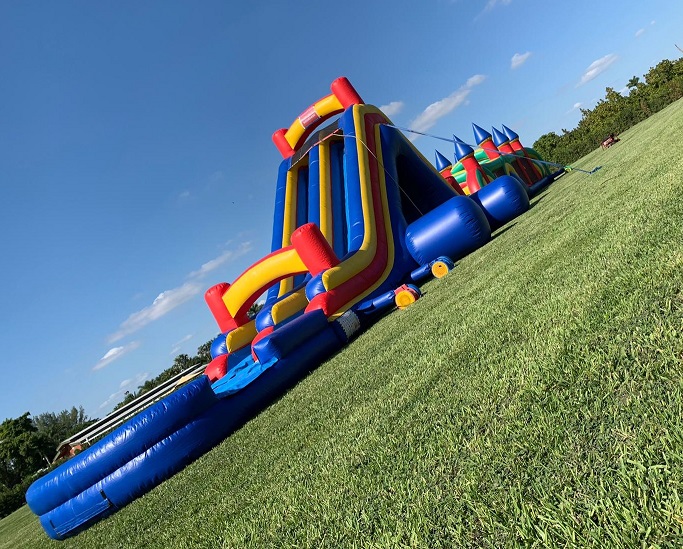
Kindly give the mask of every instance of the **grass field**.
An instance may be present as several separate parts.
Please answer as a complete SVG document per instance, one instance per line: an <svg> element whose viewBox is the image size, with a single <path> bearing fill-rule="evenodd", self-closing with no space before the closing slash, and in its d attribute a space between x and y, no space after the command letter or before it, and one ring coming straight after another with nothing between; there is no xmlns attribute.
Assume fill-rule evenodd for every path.
<svg viewBox="0 0 683 549"><path fill-rule="evenodd" d="M66 548L305 547L683 547L683 162L683 100L622 135L619 143L606 151L597 150L575 165L581 168L604 167L592 176L571 172L533 201L533 210L501 230L491 243L466 258L446 278L426 283L424 297L406 310L392 313L218 447L144 497L62 545ZM0 522L0 548L60 546L46 538L34 517L24 508Z"/></svg>

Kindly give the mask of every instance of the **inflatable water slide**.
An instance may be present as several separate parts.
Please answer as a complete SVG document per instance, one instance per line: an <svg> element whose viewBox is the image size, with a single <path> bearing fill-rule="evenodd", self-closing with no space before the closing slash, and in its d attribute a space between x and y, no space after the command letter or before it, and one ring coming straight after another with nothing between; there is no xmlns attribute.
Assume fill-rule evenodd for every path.
<svg viewBox="0 0 683 549"><path fill-rule="evenodd" d="M149 407L98 442L32 484L25 497L50 538L65 539L144 494L223 440L389 310L408 306L421 296L416 283L430 276L443 276L463 257L488 242L492 229L525 212L529 206L528 194L516 177L496 177L469 198L431 165L378 108L365 104L346 78L333 81L330 94L307 108L288 129L277 130L272 138L283 157L278 173L271 251L231 283L220 283L208 289L204 297L222 332L212 347L212 361L202 376ZM252 305L265 297L265 305L254 319L247 313Z"/></svg>

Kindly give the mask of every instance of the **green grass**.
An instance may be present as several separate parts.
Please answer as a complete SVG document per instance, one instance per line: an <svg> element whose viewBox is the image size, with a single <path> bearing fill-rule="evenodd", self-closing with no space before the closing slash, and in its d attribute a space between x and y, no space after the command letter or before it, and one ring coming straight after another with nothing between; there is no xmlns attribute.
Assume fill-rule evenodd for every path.
<svg viewBox="0 0 683 549"><path fill-rule="evenodd" d="M157 547L162 548L215 547L683 547L683 155L683 102L679 102L622 135L620 143L605 151L597 150L575 165L583 169L604 165L594 176L571 172L533 201L534 209L508 226L488 245L462 260L448 277L425 284L425 296L408 309L391 314L326 363L249 424L185 470L108 519L64 543L60 547ZM59 547L47 539L26 507L0 522L0 547Z"/></svg>

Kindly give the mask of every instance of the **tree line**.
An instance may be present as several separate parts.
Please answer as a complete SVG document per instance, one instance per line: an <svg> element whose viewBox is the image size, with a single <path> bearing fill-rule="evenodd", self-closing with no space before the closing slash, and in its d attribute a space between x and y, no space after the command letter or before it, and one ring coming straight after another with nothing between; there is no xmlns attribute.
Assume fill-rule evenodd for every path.
<svg viewBox="0 0 683 549"><path fill-rule="evenodd" d="M533 144L533 148L546 160L564 165L569 165L597 148L605 138L611 134L618 134L649 117L683 96L683 57L675 61L663 60L645 74L642 79L634 75L625 85L629 93L623 95L610 87L606 88L605 98L600 100L593 109L581 109L582 116L576 127L572 130L562 129L562 136L552 132L543 135Z"/></svg>
<svg viewBox="0 0 683 549"><path fill-rule="evenodd" d="M17 509L24 503L26 490L37 474L50 468L58 444L68 437L96 421L87 417L83 408L73 408L57 413L43 413L33 417L27 412L17 418L7 419L0 424L0 519Z"/></svg>
<svg viewBox="0 0 683 549"><path fill-rule="evenodd" d="M124 396L123 400L116 405L113 410L118 409L139 397L191 367L207 364L212 360L210 354L212 339L198 347L197 355L191 357L186 354L177 355L174 360L173 365L154 378L148 380L138 387L136 391L127 392Z"/></svg>

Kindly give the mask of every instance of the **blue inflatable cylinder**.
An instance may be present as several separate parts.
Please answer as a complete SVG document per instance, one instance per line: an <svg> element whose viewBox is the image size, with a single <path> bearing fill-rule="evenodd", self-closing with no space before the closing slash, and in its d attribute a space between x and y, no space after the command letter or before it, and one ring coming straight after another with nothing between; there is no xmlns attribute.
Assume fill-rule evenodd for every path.
<svg viewBox="0 0 683 549"><path fill-rule="evenodd" d="M410 254L419 265L424 265L440 256L446 256L455 261L462 258L487 243L491 236L491 229L482 209L471 199L465 196L455 196L410 224L406 230L406 245Z"/></svg>
<svg viewBox="0 0 683 549"><path fill-rule="evenodd" d="M298 347L312 345L309 340L328 327L328 321L322 310L315 310L298 317L291 322L285 325L253 344L253 352L262 364L267 362L273 358L280 359L288 355Z"/></svg>
<svg viewBox="0 0 683 549"><path fill-rule="evenodd" d="M565 173L565 168L563 168L543 178L532 185L527 189L528 195L533 198L547 187L552 183L560 176Z"/></svg>
<svg viewBox="0 0 683 549"><path fill-rule="evenodd" d="M410 273L410 277L414 282L418 282L431 276L431 263L425 263Z"/></svg>
<svg viewBox="0 0 683 549"><path fill-rule="evenodd" d="M482 209L492 230L499 228L525 212L529 209L529 197L524 186L517 178L510 176L501 176L496 179L475 193L471 197Z"/></svg>
<svg viewBox="0 0 683 549"><path fill-rule="evenodd" d="M221 356L228 353L227 344L227 332L225 332L216 337L213 341L211 345L210 351L212 359L214 359L218 356Z"/></svg>

